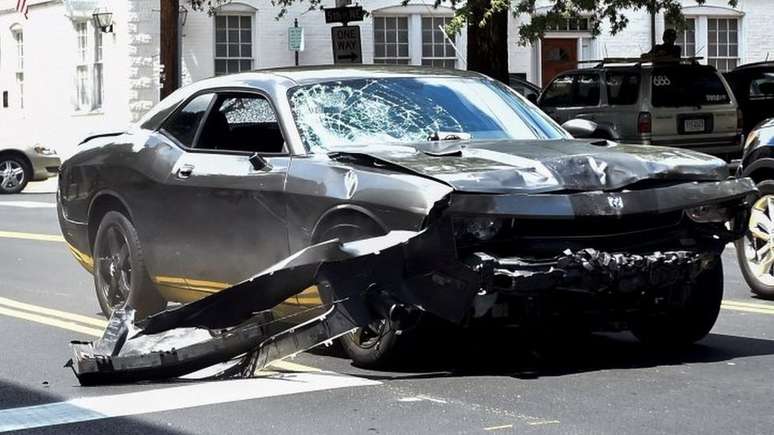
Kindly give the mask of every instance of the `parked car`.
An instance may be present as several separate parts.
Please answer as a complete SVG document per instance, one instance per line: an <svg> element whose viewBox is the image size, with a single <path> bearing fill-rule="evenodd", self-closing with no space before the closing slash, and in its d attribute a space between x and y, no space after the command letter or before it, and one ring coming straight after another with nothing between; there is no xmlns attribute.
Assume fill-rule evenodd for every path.
<svg viewBox="0 0 774 435"><path fill-rule="evenodd" d="M53 149L40 145L24 147L0 147L0 194L9 194L21 192L25 188L29 181L43 181L57 174L61 162L59 157Z"/></svg>
<svg viewBox="0 0 774 435"><path fill-rule="evenodd" d="M509 86L517 92L532 102L536 102L541 92L541 88L537 85L516 74L510 74L509 79Z"/></svg>
<svg viewBox="0 0 774 435"><path fill-rule="evenodd" d="M97 298L106 316L127 301L141 317L162 310L168 301L189 302L243 280L310 245L333 239L346 241L381 235L389 231L428 231L455 259L418 286L403 282L411 291L434 295L427 311L439 306L461 308L463 317L443 320L521 326L567 314L575 328L629 329L648 342L684 344L704 338L716 320L723 292L721 252L726 244L741 236L755 189L749 179L730 179L724 161L692 151L576 140L519 94L499 82L472 72L391 66L289 68L259 71L208 79L175 91L127 131L88 138L63 165L59 181L58 210L62 233L75 256L94 276ZM383 321L342 338L344 350L360 365L378 365L395 356L400 337ZM277 309L278 320L330 299L329 293L312 288ZM319 287L336 290L333 281L323 279ZM459 290L472 281L475 292L460 294ZM432 258L436 251L414 256Z"/></svg>
<svg viewBox="0 0 774 435"><path fill-rule="evenodd" d="M723 78L713 67L688 62L650 63L602 63L592 68L575 70L560 74L546 86L538 101L539 106L560 124L575 118L591 120L599 126L594 137L627 143L672 146L704 152L729 160L740 156L742 147L741 118L732 92Z"/></svg>
<svg viewBox="0 0 774 435"><path fill-rule="evenodd" d="M745 144L743 157L736 174L741 177L751 177L755 182L762 195L753 205L746 236L736 242L736 249L741 271L752 292L763 297L774 297L774 228L774 161L774 117L762 122L750 131Z"/></svg>
<svg viewBox="0 0 774 435"><path fill-rule="evenodd" d="M774 117L774 62L769 61L742 65L724 75L732 89L743 115L743 132L746 136L752 128L768 118Z"/></svg>

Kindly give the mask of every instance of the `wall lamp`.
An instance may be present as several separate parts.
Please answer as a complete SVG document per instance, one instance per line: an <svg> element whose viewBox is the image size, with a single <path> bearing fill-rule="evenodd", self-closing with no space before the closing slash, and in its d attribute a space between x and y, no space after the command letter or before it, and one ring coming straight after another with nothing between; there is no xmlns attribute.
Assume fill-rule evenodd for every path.
<svg viewBox="0 0 774 435"><path fill-rule="evenodd" d="M113 12L101 11L98 10L93 13L93 18L96 25L104 33L113 33L113 25L112 18Z"/></svg>

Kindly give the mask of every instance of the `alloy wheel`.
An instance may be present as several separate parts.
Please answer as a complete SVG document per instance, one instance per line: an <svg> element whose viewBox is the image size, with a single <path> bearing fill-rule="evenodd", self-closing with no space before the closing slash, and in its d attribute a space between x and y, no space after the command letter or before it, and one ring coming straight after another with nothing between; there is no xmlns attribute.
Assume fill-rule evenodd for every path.
<svg viewBox="0 0 774 435"><path fill-rule="evenodd" d="M20 163L14 160L5 160L0 162L0 189L10 191L23 184L25 180L25 174L24 169Z"/></svg>
<svg viewBox="0 0 774 435"><path fill-rule="evenodd" d="M744 242L745 258L754 278L762 284L769 286L774 286L774 195L764 195L753 205L749 222L749 230Z"/></svg>
<svg viewBox="0 0 774 435"><path fill-rule="evenodd" d="M100 248L97 257L98 287L104 298L113 309L125 303L132 289L132 268L128 241L124 233L118 225L111 225L104 233L104 239L98 244Z"/></svg>

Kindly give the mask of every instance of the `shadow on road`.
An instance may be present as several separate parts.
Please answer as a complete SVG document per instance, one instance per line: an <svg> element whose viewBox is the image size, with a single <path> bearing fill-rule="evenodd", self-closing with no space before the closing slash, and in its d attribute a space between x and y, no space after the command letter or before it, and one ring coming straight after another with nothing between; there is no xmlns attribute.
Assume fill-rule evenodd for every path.
<svg viewBox="0 0 774 435"><path fill-rule="evenodd" d="M361 371L354 367L351 374L376 380L385 380L488 375L507 376L526 379L614 369L643 368L691 363L712 363L753 356L774 355L774 340L759 339L717 334L712 334L700 342L683 350L672 351L656 350L642 345L629 334L598 334L558 338L537 341L516 333L491 333L485 337L468 335L465 339L454 341L448 339L429 345L423 341L421 346L417 346L404 361L411 361L391 368L389 372Z"/></svg>
<svg viewBox="0 0 774 435"><path fill-rule="evenodd" d="M53 404L66 400L54 394L47 393L43 387L36 388L28 387L0 380L0 430L7 429L6 425L16 422L21 421L26 425L32 425L35 418L41 419L41 423L66 416L41 410L40 405ZM165 434L170 435L187 433L174 430L168 427L138 421L130 417L121 417L119 418L106 418L76 423L52 425L31 429L28 433L57 433L106 434ZM37 412L33 414L24 413L23 407L36 407ZM76 407L72 407L75 413L89 413L88 409L80 411Z"/></svg>

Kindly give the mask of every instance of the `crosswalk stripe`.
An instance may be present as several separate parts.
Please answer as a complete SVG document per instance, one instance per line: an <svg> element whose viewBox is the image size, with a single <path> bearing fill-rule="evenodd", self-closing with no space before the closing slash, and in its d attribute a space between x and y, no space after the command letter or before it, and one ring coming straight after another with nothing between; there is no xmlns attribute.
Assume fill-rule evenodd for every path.
<svg viewBox="0 0 774 435"><path fill-rule="evenodd" d="M46 427L64 424L70 424L109 418L121 417L241 401L336 389L380 385L378 381L327 372L321 373L304 373L278 374L274 376L260 378L209 382L121 394L79 398L61 402L32 406L0 410L0 432Z"/></svg>

